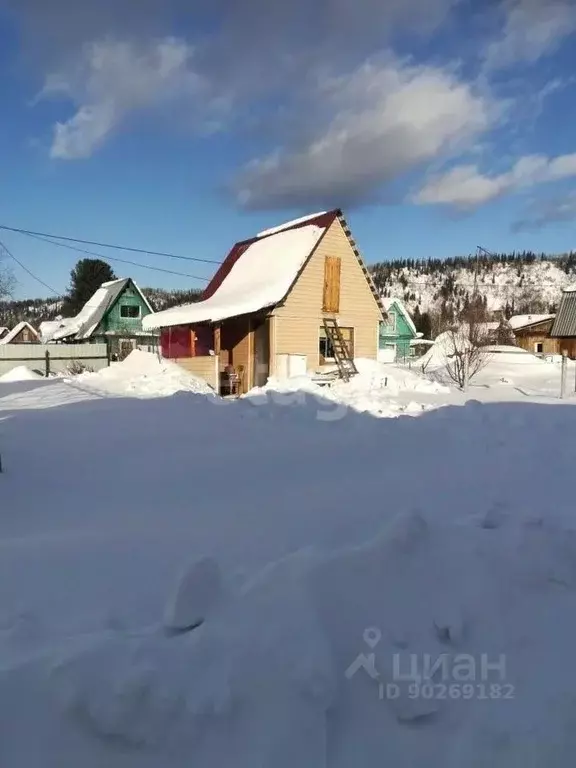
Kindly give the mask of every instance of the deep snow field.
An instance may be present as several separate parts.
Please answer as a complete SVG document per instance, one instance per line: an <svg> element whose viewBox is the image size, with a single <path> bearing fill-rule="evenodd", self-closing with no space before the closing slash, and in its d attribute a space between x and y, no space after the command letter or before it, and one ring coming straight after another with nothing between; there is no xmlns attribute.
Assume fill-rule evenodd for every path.
<svg viewBox="0 0 576 768"><path fill-rule="evenodd" d="M572 768L576 746L576 667L576 507L573 490L576 447L576 398L559 399L559 366L551 363L492 360L466 394L406 369L360 363L361 376L328 390L308 381L276 383L236 401L221 401L199 382L166 362L139 354L105 372L65 379L0 381L0 767L5 768L352 768L375 765L417 768ZM439 659L432 681L424 672Z"/></svg>

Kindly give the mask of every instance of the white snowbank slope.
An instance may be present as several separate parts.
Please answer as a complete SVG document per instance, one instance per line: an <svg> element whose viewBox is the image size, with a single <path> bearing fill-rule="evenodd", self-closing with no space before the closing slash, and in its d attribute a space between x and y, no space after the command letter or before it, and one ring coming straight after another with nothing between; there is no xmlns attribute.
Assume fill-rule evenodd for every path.
<svg viewBox="0 0 576 768"><path fill-rule="evenodd" d="M421 394L431 395L450 392L449 388L418 373L401 367L361 358L354 360L359 373L351 378L349 382L338 380L328 386L322 385L309 376L294 377L282 380L272 378L265 387L252 389L245 397L257 405L278 402L304 402L307 395L315 396L322 402L332 404L332 408L325 416L326 420L341 418L347 408L370 414L377 417L393 417L403 414L418 414L434 406L406 400L408 393L417 399ZM404 395L403 402L396 399L400 395Z"/></svg>
<svg viewBox="0 0 576 768"><path fill-rule="evenodd" d="M15 382L39 380L43 378L42 376L26 366L22 365L23 366L17 366L0 376L0 382Z"/></svg>
<svg viewBox="0 0 576 768"><path fill-rule="evenodd" d="M70 379L78 386L106 394L127 395L138 397L157 397L168 396L184 391L202 394L214 395L214 392L205 381L192 375L176 364L151 353L135 350L122 363L116 363L95 373L87 372Z"/></svg>
<svg viewBox="0 0 576 768"><path fill-rule="evenodd" d="M98 398L56 409L3 412L0 436L4 472L0 476L0 765L21 767L193 768L347 768L374 764L402 768L571 768L575 746L576 526L572 488L576 433L576 409L571 405L516 403L441 408L415 418L379 419L349 409L333 420L321 419L335 404L308 396L296 404L271 401L259 409L248 399L230 404L215 398L178 396L153 400ZM422 672L443 654L432 687L411 689L397 673Z"/></svg>

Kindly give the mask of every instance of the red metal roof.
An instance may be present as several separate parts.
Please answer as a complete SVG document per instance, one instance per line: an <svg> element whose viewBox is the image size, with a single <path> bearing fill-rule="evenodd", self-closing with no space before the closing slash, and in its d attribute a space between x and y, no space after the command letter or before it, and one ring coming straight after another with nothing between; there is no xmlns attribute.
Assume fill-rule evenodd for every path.
<svg viewBox="0 0 576 768"><path fill-rule="evenodd" d="M232 268L251 244L266 237L273 237L275 233L253 238L235 243L231 250L224 261L221 265L202 294L201 302L213 296L230 272ZM342 215L340 209L336 209L331 211L321 214L316 217L298 222L284 228L280 231L285 231L311 225L317 226L327 230L336 218Z"/></svg>

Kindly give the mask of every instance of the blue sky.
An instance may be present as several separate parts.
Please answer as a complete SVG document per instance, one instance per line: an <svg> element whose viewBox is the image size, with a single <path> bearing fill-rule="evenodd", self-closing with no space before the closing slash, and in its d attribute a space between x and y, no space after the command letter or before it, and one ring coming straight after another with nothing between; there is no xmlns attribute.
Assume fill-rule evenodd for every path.
<svg viewBox="0 0 576 768"><path fill-rule="evenodd" d="M291 4L260 0L100 0L99 4L68 0L0 0L0 224L220 261L233 242L287 219L332 207L344 208L366 260L455 256L473 252L477 244L491 250L563 251L573 249L576 214L576 82L575 71L576 3L571 0L353 0L319 0L312 13L308 0L292 0ZM82 255L13 233L2 233L2 241L38 277L59 292L65 290L71 267ZM132 275L140 284L161 287L202 287L214 269L213 265L99 250L103 253L191 275L186 277L112 263L117 275ZM46 295L47 291L13 263L17 297Z"/></svg>

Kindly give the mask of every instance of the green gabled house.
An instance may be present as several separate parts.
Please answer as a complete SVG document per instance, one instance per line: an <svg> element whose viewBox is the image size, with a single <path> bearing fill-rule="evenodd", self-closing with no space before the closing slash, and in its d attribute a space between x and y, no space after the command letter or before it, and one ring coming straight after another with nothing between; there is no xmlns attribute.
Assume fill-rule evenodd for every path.
<svg viewBox="0 0 576 768"><path fill-rule="evenodd" d="M411 342L419 336L410 314L401 300L391 297L381 299L388 318L380 323L379 338L379 359L385 362L404 361L410 357L412 351Z"/></svg>
<svg viewBox="0 0 576 768"><path fill-rule="evenodd" d="M55 321L42 323L40 329L43 343L107 343L108 353L111 359L122 359L136 348L152 351L158 347L158 335L151 331L144 331L142 327L142 319L155 311L140 289L131 278L122 278L102 284L77 315L72 318L63 318Z"/></svg>

